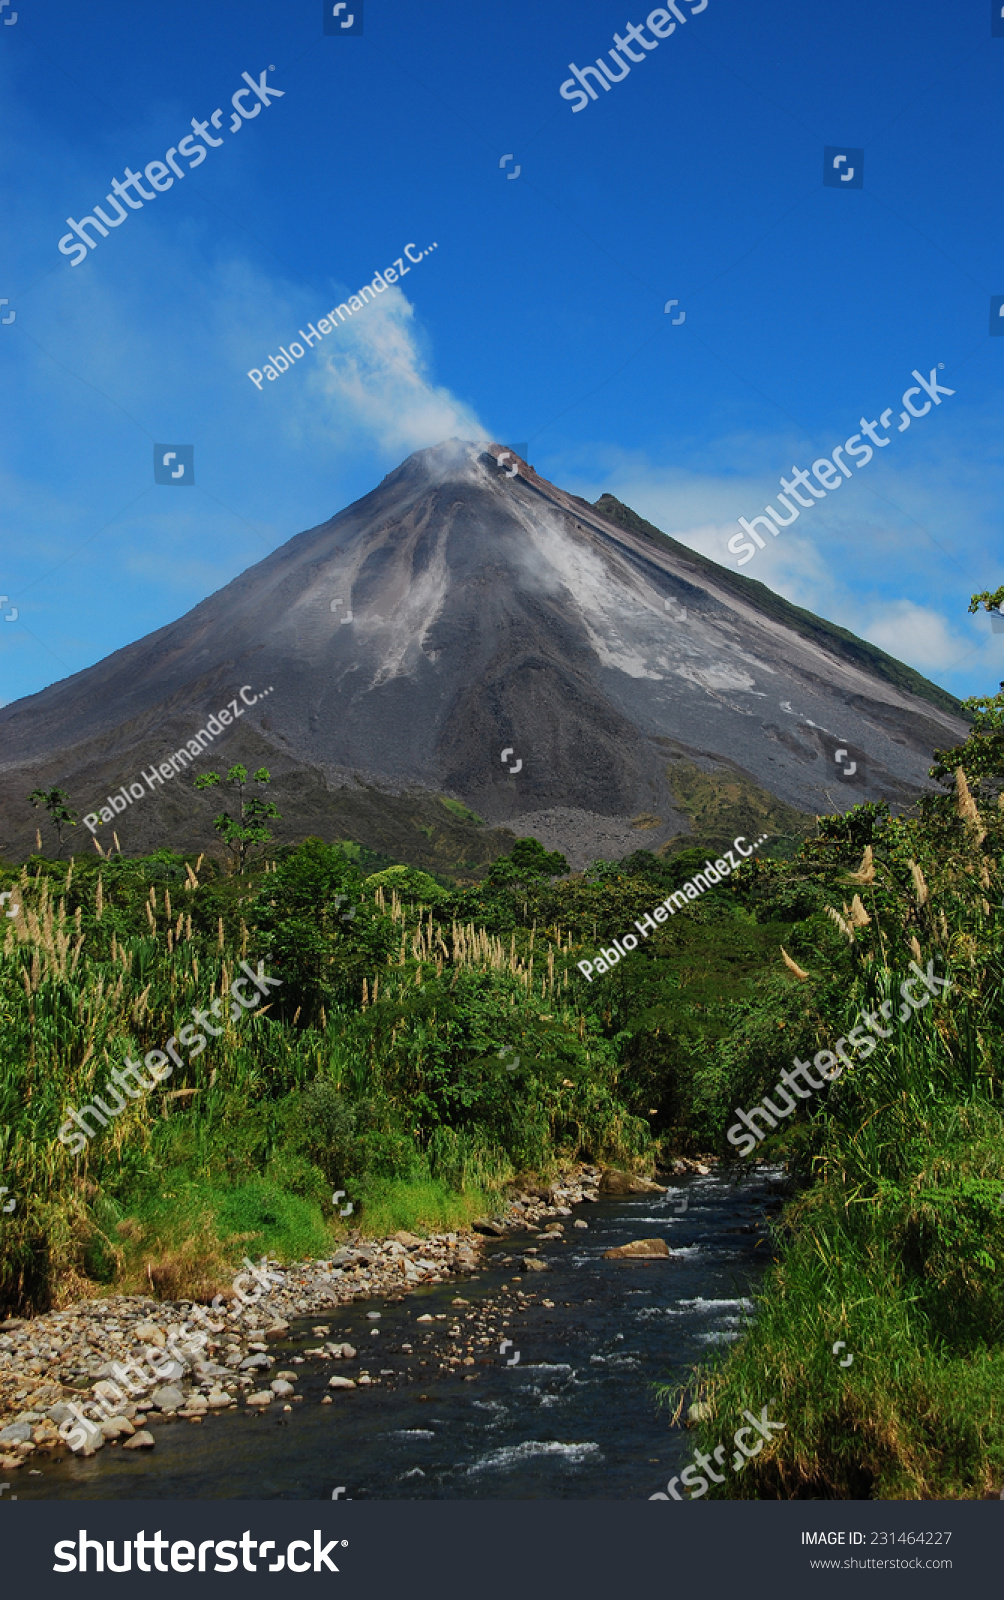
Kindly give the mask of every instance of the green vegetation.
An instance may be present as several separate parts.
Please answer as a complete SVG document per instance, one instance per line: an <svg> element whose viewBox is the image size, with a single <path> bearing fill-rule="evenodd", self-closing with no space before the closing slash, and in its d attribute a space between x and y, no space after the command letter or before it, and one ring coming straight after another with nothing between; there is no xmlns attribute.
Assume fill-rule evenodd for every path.
<svg viewBox="0 0 1004 1600"><path fill-rule="evenodd" d="M750 1004L739 1003L742 1022L717 1042L717 1061L707 1069L718 1131L734 1107L755 1104L796 1053L805 1060L848 1030L859 1011L899 1000L912 963L952 979L951 992L913 1017L764 1142L762 1157L788 1159L796 1191L777 1236L778 1257L763 1282L754 1319L733 1349L661 1395L677 1416L691 1398L709 1407L701 1441L707 1448L751 1401L788 1423L773 1444L715 1493L756 1498L970 1498L999 1493L1004 1470L1004 1110L1001 1047L1003 967L1001 862L1004 849L1004 694L967 701L974 727L963 745L937 754L934 772L951 790L925 798L914 817L892 819L882 805L860 806L843 818L827 818L793 863L757 869L763 896L746 895L759 918L767 907L809 910L785 942L803 976L786 967ZM854 1359L843 1369L832 1352L838 1339Z"/></svg>
<svg viewBox="0 0 1004 1600"><path fill-rule="evenodd" d="M237 763L227 773L226 784L237 791L236 815L224 810L214 819L214 827L233 857L239 871L243 873L255 853L261 854L273 838L266 825L269 820L280 820L280 814L274 803L263 799L260 795L250 795L246 800L244 792L248 777L247 768ZM224 783L219 774L214 771L201 774L195 781L195 789L202 790L220 786ZM253 782L263 788L271 782L269 771L262 766L253 774Z"/></svg>
<svg viewBox="0 0 1004 1600"><path fill-rule="evenodd" d="M954 1498L999 1491L1004 1471L1004 1108L1000 1046L1004 1005L1001 866L1004 846L1004 693L966 702L973 728L963 744L935 755L941 787L903 817L874 802L817 822L813 835L775 802L678 763L673 776L698 831L656 854L644 849L578 873L532 838L493 848L474 882L430 859L428 871L350 842L267 847L267 859L190 860L163 850L143 859L43 860L0 870L0 891L11 889L0 961L0 1179L18 1204L0 1223L0 1312L25 1311L96 1292L145 1288L169 1298L223 1292L241 1255L321 1256L357 1225L370 1232L455 1226L494 1206L507 1186L581 1156L649 1172L673 1154L723 1153L737 1177L749 1171L724 1138L737 1106L752 1107L796 1057L810 1058L850 1029L859 1011L898 1002L913 961L953 984L768 1135L757 1156L789 1165L791 1192L753 1317L737 1341L660 1398L678 1413L693 1399L706 1405L701 1445L712 1448L748 1406L788 1423L763 1452L713 1492L754 1497ZM220 1033L73 1154L58 1129L107 1082L109 1069L156 1049L217 1000ZM713 857L721 833L771 827L774 843L645 938L609 972L586 982L576 964L626 932ZM258 1009L230 1017L228 992L242 960L282 980ZM331 1205L336 1187L354 1202L350 1219ZM831 1349L838 1339L854 1361L842 1368ZM475 828L434 802L449 826Z"/></svg>

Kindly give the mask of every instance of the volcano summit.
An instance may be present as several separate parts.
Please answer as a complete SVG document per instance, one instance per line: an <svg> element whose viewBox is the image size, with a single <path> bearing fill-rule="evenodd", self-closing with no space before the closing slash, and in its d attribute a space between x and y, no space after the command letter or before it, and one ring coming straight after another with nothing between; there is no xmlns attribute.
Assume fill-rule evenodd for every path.
<svg viewBox="0 0 1004 1600"><path fill-rule="evenodd" d="M954 743L966 734L951 697L884 653L665 536L607 495L594 506L552 485L502 447L451 441L411 455L370 493L326 522L296 536L180 619L48 689L0 710L0 849L9 855L28 851L36 820L23 799L30 788L56 782L81 813L171 751L244 685L272 691L218 740L205 764L269 765L283 816L281 836L351 837L381 849L381 816L405 794L443 809L437 795L473 808L492 824L535 835L576 861L660 844L695 827L704 839L742 827L782 829L797 817L881 797L902 805L925 787L933 746ZM160 843L186 849L206 840L206 802L181 776L116 824L128 854Z"/></svg>

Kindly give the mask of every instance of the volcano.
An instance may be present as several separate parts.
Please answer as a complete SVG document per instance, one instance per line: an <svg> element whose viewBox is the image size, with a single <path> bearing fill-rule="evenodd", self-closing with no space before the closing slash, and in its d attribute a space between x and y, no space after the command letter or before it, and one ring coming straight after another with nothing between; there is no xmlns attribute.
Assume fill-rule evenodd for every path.
<svg viewBox="0 0 1004 1600"><path fill-rule="evenodd" d="M933 747L956 743L967 731L953 698L886 654L667 537L608 495L592 505L541 478L528 463L503 448L453 440L410 456L367 495L321 525L297 535L183 617L35 695L0 709L0 850L10 858L31 850L37 816L24 801L29 788L59 783L82 815L178 749L244 686L259 697L188 772L156 784L115 821L125 851L205 846L213 802L193 789L194 771L268 765L282 816L278 837L345 837L429 867L437 837L479 825L535 835L574 861L666 845L691 831L712 839L736 827L790 831L812 814L880 798L902 807L926 787ZM406 811L416 821L410 858L399 835ZM82 825L72 848L90 843Z"/></svg>

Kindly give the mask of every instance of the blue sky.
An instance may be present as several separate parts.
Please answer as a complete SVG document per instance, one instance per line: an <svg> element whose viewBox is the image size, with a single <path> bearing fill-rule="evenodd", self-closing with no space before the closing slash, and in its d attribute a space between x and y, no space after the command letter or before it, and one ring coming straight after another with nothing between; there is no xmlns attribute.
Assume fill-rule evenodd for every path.
<svg viewBox="0 0 1004 1600"><path fill-rule="evenodd" d="M409 452L453 435L526 441L536 470L589 500L609 490L678 538L734 567L726 542L791 476L899 401L915 367L957 391L879 455L742 569L791 599L871 639L960 695L993 689L1004 674L1004 637L965 613L971 592L1000 583L1004 340L988 336L990 296L1003 293L1004 38L991 38L989 0L846 0L837 8L790 1L676 0L685 18L620 81L577 113L558 87L648 15L617 0L365 0L363 37L324 37L321 0L178 0L169 8L10 0L0 32L3 228L0 325L0 592L9 596L0 621L0 703L31 693L175 618L286 540L367 492ZM164 155L219 107L219 147L72 264L56 244L120 180ZM437 245L406 277L260 393L245 374L395 259ZM153 485L153 443L194 445L195 488ZM823 187L824 145L864 148L864 188ZM282 95L231 133L232 95L264 71Z"/></svg>

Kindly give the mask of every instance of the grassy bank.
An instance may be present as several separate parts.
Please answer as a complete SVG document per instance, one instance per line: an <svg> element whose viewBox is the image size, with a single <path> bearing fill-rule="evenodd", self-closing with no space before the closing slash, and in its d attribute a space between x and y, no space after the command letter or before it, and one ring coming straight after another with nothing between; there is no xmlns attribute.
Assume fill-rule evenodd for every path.
<svg viewBox="0 0 1004 1600"><path fill-rule="evenodd" d="M730 1351L697 1369L688 1384L662 1392L677 1417L694 1400L706 1411L697 1442L707 1450L740 1425L746 1408L785 1420L786 1428L739 1474L709 1492L731 1497L970 1498L999 1493L1004 1480L1004 1115L1001 1056L1002 982L1001 858L1003 849L999 695L978 718L974 736L939 762L952 793L925 801L915 818L892 820L879 807L860 807L845 820L829 819L785 877L808 874L828 890L830 932L819 917L804 924L790 946L803 975L786 972L787 1003L766 993L719 1052L721 1080L745 1109L768 1094L794 1053L809 1061L868 1010L889 1035L804 1108L765 1139L757 1154L787 1158L798 1187L778 1235L778 1259L764 1281L752 1324ZM931 963L952 988L911 1015L902 986Z"/></svg>

